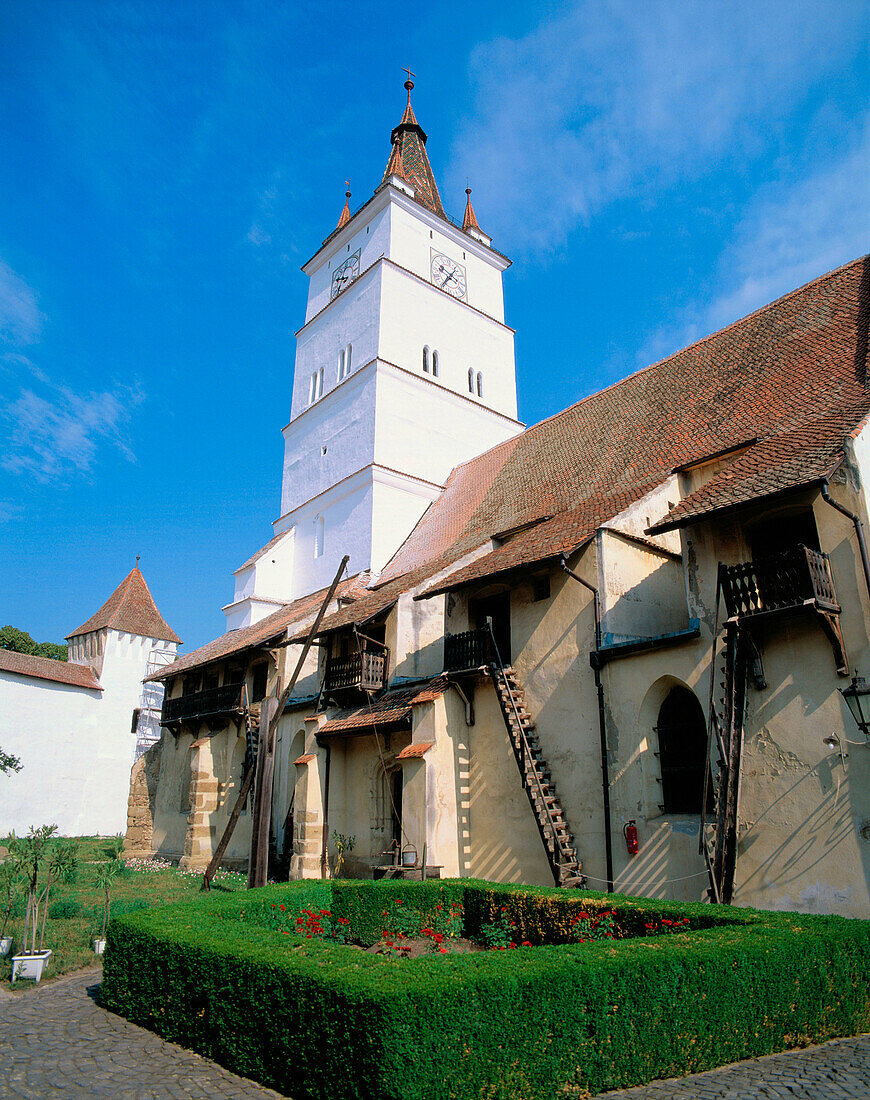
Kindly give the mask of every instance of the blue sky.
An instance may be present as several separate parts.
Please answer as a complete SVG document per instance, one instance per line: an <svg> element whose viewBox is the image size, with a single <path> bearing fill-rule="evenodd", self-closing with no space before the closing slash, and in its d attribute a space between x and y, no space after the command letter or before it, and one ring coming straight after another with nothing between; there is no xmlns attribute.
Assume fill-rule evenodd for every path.
<svg viewBox="0 0 870 1100"><path fill-rule="evenodd" d="M414 102L447 211L461 217L468 175L480 224L515 262L505 279L507 321L516 328L520 417L534 422L870 249L870 5L856 1L542 3L503 1L276 3L158 0L144 2L4 0L0 8L0 148L0 619L28 630L39 640L58 640L92 613L134 564L136 554L161 610L190 650L222 632L232 570L270 537L280 498L281 428L289 417L295 331L303 320L307 281L299 269L338 220L349 176L356 206L378 185L404 101L402 65L418 74Z"/></svg>

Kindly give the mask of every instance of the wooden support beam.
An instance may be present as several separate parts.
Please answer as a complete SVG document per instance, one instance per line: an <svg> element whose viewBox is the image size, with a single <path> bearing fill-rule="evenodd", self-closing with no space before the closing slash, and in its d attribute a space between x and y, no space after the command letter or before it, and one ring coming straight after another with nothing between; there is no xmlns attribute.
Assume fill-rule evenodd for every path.
<svg viewBox="0 0 870 1100"><path fill-rule="evenodd" d="M304 663L322 621L349 560L349 556L345 554L338 568L334 578L307 636L292 676L278 698L273 713L270 707L266 708L271 716L267 723L261 718L260 727L260 751L257 756L258 762L264 760L264 750L274 758L274 748L278 724L286 704L295 686ZM251 767L245 776L237 801L217 849L204 875L203 889L208 890L215 873L225 852L255 777L256 767ZM268 859L268 830L270 821L266 823L265 845L262 841L261 818L256 814L257 804L255 800L251 855L250 859L248 886L265 885ZM273 769L267 783L259 784L263 792L259 803L261 807L267 802L271 817L272 785ZM258 869L256 876L252 876L252 869L256 863ZM255 849L255 839L259 836L259 840ZM264 700L261 704L261 716L263 711Z"/></svg>

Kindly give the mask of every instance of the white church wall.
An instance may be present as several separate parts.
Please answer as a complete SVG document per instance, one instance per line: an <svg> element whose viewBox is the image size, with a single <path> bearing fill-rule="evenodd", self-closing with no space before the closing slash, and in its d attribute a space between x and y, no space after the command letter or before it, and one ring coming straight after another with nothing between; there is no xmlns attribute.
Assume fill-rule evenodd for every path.
<svg viewBox="0 0 870 1100"><path fill-rule="evenodd" d="M374 457L376 387L375 366L371 364L352 376L302 416L291 421L284 430L285 450L282 491L282 518L320 493L371 463Z"/></svg>
<svg viewBox="0 0 870 1100"><path fill-rule="evenodd" d="M106 835L122 832L126 826L128 789L136 742L131 728L133 711L138 703L149 654L155 646L175 651L175 644L109 630L106 635L101 692L0 672L0 744L22 760L23 770L14 776L0 777L0 833L13 829L26 832L30 825L57 823L63 835L101 834Z"/></svg>
<svg viewBox="0 0 870 1100"><path fill-rule="evenodd" d="M381 284L381 320L378 357L422 375L422 358L424 345L438 351L439 384L515 419L517 411L513 335L512 330L460 303L441 290L408 274L399 267L385 262ZM469 393L468 369L482 376L482 397Z"/></svg>
<svg viewBox="0 0 870 1100"><path fill-rule="evenodd" d="M374 467L372 471L372 521L370 561L367 566L378 573L390 559L432 501L437 497L439 490L435 487Z"/></svg>
<svg viewBox="0 0 870 1100"><path fill-rule="evenodd" d="M297 333L297 341L291 418L295 419L313 404L311 386L312 375L323 370L322 388L316 400L321 400L340 384L340 354L351 346L350 374L376 357L378 342L378 320L382 269L379 264L347 288L329 307Z"/></svg>
<svg viewBox="0 0 870 1100"><path fill-rule="evenodd" d="M390 234L387 196L381 193L366 208L315 257L303 268L310 277L309 296L305 319L307 323L330 303L333 273L350 256L360 250L359 272L363 272L381 256L388 253Z"/></svg>
<svg viewBox="0 0 870 1100"><path fill-rule="evenodd" d="M396 196L391 206L389 256L393 261L429 282L431 278L431 260L433 251L447 256L466 268L468 303L497 321L504 322L504 308L501 273L508 263L487 248L472 240L463 232L422 208L412 200Z"/></svg>
<svg viewBox="0 0 870 1100"><path fill-rule="evenodd" d="M352 556L348 567L350 575L366 569L371 558L372 516L372 486L370 469L366 469L316 497L279 522L290 521L296 528L296 550L294 562L294 599L329 586L342 557L346 552Z"/></svg>
<svg viewBox="0 0 870 1100"><path fill-rule="evenodd" d="M519 423L472 402L429 380L425 375L417 376L383 363L378 365L376 430L374 460L386 467L404 472L442 486L454 467L520 432L523 428Z"/></svg>

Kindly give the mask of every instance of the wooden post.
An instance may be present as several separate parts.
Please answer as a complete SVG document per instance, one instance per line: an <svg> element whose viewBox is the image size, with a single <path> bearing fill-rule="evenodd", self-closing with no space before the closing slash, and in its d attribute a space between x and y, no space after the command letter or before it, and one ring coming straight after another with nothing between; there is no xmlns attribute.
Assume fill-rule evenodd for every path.
<svg viewBox="0 0 870 1100"><path fill-rule="evenodd" d="M256 773L248 879L248 889L263 886L267 883L272 791L275 757L275 738L270 739L269 735L277 702L276 698L266 698L261 701L259 742Z"/></svg>
<svg viewBox="0 0 870 1100"><path fill-rule="evenodd" d="M329 589L310 629L291 678L279 697L269 723L264 723L261 719L260 750L258 760L263 758L264 739L267 750L274 755L274 747L278 723L297 681L303 665L325 614L349 560L349 555L344 555ZM229 843L254 778L254 772L259 769L255 766L249 769L245 777L236 803L218 847L204 875L203 889L208 890L211 882ZM267 798L270 811L272 794L271 789L273 772L269 772L268 793L265 784L263 798ZM259 849L254 853L252 841L251 865L260 859ZM253 832L254 837L258 832L258 824L255 818ZM267 828L265 849L268 853L268 832ZM251 874L249 865L249 888L251 884ZM265 740L263 734L264 725L266 729Z"/></svg>

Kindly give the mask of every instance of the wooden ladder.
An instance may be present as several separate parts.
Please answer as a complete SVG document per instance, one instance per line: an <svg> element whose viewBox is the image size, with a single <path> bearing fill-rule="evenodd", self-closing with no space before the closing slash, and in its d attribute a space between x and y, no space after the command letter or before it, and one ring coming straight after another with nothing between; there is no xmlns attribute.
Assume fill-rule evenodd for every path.
<svg viewBox="0 0 870 1100"><path fill-rule="evenodd" d="M496 691L502 714L527 796L529 800L556 884L560 887L579 887L585 884L572 836L546 760L541 749L535 724L526 706L524 691L513 668L492 664L489 669Z"/></svg>
<svg viewBox="0 0 870 1100"><path fill-rule="evenodd" d="M750 646L738 621L731 619L724 626L724 647L719 651L719 635L714 644L707 755L708 769L716 753L717 777L713 784L713 806L711 814L707 814L707 785L710 780L706 778L701 822L700 847L705 859L710 880L709 895L711 902L730 904L733 897L737 854L739 801ZM718 680L718 698L714 689Z"/></svg>

